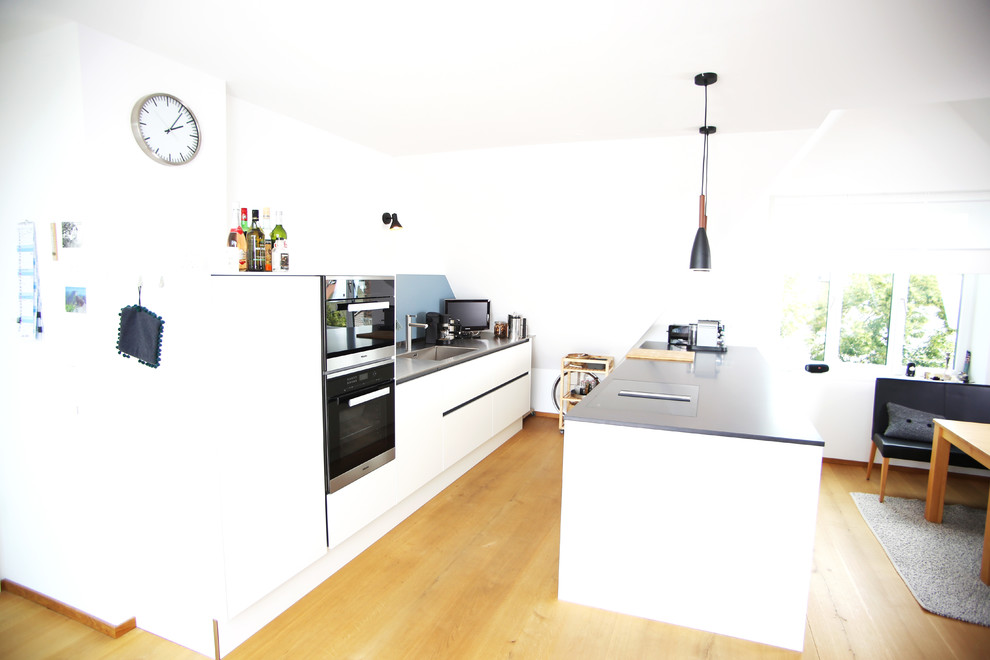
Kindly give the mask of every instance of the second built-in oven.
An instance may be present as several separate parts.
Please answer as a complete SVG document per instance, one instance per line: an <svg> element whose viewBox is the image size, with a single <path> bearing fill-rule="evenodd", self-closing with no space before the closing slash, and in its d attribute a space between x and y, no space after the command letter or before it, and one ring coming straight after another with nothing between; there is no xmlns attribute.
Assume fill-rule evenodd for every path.
<svg viewBox="0 0 990 660"><path fill-rule="evenodd" d="M394 276L325 276L323 283L324 290L326 365L326 374L332 374L347 369L357 368L395 358L395 291Z"/></svg>

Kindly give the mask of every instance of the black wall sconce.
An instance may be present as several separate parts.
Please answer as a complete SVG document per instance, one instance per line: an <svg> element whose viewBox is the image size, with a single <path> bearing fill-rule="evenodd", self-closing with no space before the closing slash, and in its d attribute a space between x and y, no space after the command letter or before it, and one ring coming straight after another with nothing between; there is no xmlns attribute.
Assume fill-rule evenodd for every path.
<svg viewBox="0 0 990 660"><path fill-rule="evenodd" d="M382 221L385 226L386 224L386 229L393 230L397 230L402 228L402 225L398 222L397 218L397 214L385 212L382 216Z"/></svg>

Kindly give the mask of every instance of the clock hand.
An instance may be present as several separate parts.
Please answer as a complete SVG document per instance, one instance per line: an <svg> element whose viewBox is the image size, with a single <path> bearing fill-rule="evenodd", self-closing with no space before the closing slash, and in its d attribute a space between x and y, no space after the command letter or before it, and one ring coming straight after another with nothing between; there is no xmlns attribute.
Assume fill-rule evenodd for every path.
<svg viewBox="0 0 990 660"><path fill-rule="evenodd" d="M181 114L176 117L176 119L171 126L167 129L165 131L166 134L170 133L170 131L174 130L177 128L182 128L180 127L182 126L178 127L176 125L181 117Z"/></svg>

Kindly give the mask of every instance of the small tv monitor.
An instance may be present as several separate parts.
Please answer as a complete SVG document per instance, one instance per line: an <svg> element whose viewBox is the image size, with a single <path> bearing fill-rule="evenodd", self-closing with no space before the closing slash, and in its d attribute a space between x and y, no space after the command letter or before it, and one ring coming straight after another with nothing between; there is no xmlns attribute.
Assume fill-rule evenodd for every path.
<svg viewBox="0 0 990 660"><path fill-rule="evenodd" d="M480 331L490 329L490 299L444 299L444 314L460 321L462 330L471 331Z"/></svg>

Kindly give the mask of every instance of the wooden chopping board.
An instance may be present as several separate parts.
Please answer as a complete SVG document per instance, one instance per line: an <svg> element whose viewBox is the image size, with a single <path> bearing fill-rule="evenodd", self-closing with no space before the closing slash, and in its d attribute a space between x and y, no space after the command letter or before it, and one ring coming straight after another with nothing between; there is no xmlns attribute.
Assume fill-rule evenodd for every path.
<svg viewBox="0 0 990 660"><path fill-rule="evenodd" d="M694 362L694 352L684 351L636 348L629 351L625 358L666 361L689 362Z"/></svg>

